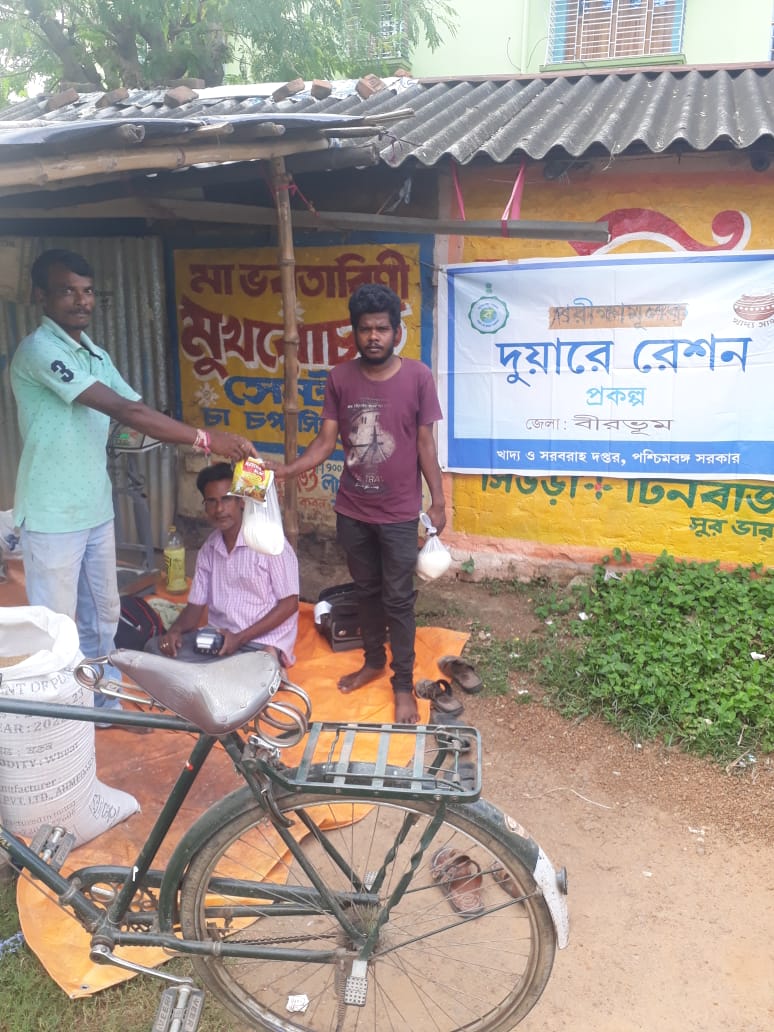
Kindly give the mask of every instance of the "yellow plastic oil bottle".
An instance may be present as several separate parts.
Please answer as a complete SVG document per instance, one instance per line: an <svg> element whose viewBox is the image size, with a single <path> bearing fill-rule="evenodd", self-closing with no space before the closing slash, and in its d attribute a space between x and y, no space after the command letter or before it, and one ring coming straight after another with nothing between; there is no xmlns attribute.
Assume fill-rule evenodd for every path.
<svg viewBox="0 0 774 1032"><path fill-rule="evenodd" d="M164 563L166 579L166 590L170 593L176 594L185 592L188 586L186 577L185 560L185 550L182 539L175 526L171 524L164 550Z"/></svg>

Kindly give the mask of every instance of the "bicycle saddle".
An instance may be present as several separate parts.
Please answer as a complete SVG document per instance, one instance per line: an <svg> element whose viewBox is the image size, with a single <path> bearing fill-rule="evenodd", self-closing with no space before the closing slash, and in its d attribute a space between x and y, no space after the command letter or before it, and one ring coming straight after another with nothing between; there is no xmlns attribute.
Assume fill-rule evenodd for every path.
<svg viewBox="0 0 774 1032"><path fill-rule="evenodd" d="M119 649L109 653L108 661L133 679L154 701L194 724L207 734L218 735L234 730L247 722L261 710L275 693L280 683L280 668L274 656L264 651L244 652L205 664L197 664L127 649Z"/></svg>

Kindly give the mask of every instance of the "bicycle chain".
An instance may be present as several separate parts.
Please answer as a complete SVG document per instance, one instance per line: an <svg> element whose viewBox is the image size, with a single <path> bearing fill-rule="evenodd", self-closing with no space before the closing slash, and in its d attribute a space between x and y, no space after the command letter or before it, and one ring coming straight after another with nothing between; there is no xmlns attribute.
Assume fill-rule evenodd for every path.
<svg viewBox="0 0 774 1032"><path fill-rule="evenodd" d="M249 945L273 945L300 941L309 942L309 935L307 934L292 935L277 937L268 937L256 939L245 939L241 938L238 940L240 945L244 944ZM332 933L318 934L313 937L316 939L334 939L338 937L338 932L330 932Z"/></svg>

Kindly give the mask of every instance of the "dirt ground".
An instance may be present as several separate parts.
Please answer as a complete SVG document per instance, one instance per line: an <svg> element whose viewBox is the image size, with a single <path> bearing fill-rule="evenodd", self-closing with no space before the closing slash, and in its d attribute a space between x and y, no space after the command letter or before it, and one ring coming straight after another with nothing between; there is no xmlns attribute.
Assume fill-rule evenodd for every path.
<svg viewBox="0 0 774 1032"><path fill-rule="evenodd" d="M537 701L519 705L516 692L531 685L513 680L514 696L465 696L465 721L481 729L484 752L484 796L524 825L556 864L568 868L571 942L558 956L545 994L518 1030L525 1032L767 1032L774 1028L774 757L757 757L756 766L728 774L722 768L653 743L640 747L599 721L568 722ZM472 618L496 635L525 638L541 631L526 598L489 594L484 586L447 576L422 588L418 609L433 612L435 622L459 630L471 630ZM302 594L313 601L320 587L349 579L335 552L314 542L301 549Z"/></svg>

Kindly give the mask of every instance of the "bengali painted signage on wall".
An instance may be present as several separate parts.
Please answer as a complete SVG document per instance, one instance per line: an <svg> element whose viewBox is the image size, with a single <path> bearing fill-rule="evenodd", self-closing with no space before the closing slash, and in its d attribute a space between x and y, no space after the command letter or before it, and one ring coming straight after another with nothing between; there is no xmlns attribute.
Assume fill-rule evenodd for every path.
<svg viewBox="0 0 774 1032"><path fill-rule="evenodd" d="M774 479L774 252L728 254L642 255L448 266L440 282L439 385L446 415L439 442L442 465L452 471L500 474L603 474L607 477L693 480Z"/></svg>
<svg viewBox="0 0 774 1032"><path fill-rule="evenodd" d="M276 250L270 249L178 250L175 254L176 296L178 319L178 352L183 418L210 427L219 427L248 436L262 451L280 453L283 447L285 420L283 408L283 307ZM349 296L360 283L375 282L391 287L402 299L402 328L397 350L411 357L419 357L421 308L418 247L368 246L300 248L296 255L296 287L299 330L298 437L301 447L309 443L320 429L325 380L330 367L356 356L347 305Z"/></svg>
<svg viewBox="0 0 774 1032"><path fill-rule="evenodd" d="M278 456L283 453L285 428L282 296L276 249L175 250L179 374L183 418L197 425L222 428L248 436L261 453ZM299 336L298 361L298 446L306 447L320 430L326 377L330 367L356 356L347 303L350 295L361 283L376 282L392 288L402 299L402 324L397 350L411 358L421 357L421 301L419 245L356 245L296 249L295 285ZM334 453L330 460L299 478L299 509L307 523L318 524L329 520L342 469L341 457Z"/></svg>

